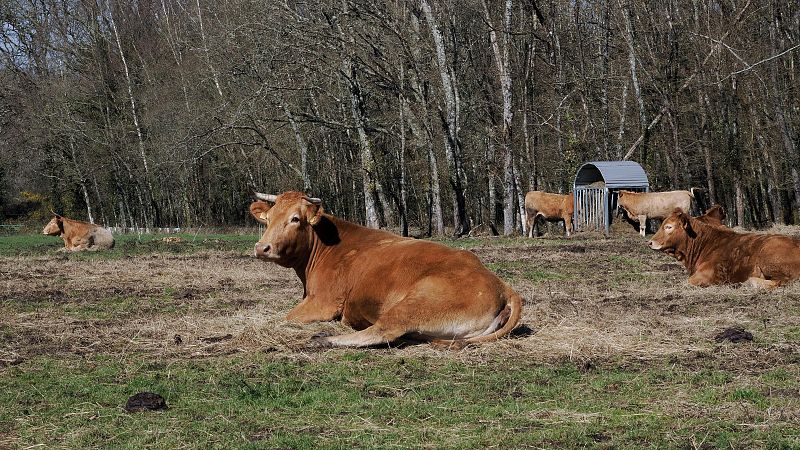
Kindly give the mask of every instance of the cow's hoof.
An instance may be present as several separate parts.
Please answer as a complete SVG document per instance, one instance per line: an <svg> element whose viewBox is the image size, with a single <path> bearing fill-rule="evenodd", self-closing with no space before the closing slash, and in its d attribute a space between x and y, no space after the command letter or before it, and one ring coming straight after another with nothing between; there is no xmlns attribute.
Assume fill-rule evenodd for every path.
<svg viewBox="0 0 800 450"><path fill-rule="evenodd" d="M323 349L332 348L333 346L331 342L326 338L329 336L323 333L319 333L311 337L307 345L307 348L316 350Z"/></svg>

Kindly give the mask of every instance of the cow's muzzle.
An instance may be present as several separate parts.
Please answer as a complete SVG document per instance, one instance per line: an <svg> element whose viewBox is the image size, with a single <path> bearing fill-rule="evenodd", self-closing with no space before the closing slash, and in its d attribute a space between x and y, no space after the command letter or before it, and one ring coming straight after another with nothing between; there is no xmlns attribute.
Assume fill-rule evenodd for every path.
<svg viewBox="0 0 800 450"><path fill-rule="evenodd" d="M648 241L648 245L651 249L656 250L660 250L662 246L662 245L653 240L649 240L651 241Z"/></svg>
<svg viewBox="0 0 800 450"><path fill-rule="evenodd" d="M260 259L265 259L270 260L279 259L275 253L272 244L259 242L255 244L254 251L254 256Z"/></svg>

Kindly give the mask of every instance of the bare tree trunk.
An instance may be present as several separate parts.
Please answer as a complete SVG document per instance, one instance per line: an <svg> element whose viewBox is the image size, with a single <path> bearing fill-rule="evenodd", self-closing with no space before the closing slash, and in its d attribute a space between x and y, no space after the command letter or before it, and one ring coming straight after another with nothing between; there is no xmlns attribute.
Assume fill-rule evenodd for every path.
<svg viewBox="0 0 800 450"><path fill-rule="evenodd" d="M341 37L341 53L342 75L343 80L347 85L350 96L350 108L353 121L357 134L357 141L359 145L362 175L362 190L365 202L364 208L366 225L371 228L380 228L379 214L376 201L378 191L377 186L377 176L375 170L375 162L370 143L365 128L362 107L363 102L360 85L357 78L357 72L354 66L351 53L345 47L345 43L349 44L351 49L355 46L352 31L346 36L340 25L337 21L336 27ZM348 9L348 4L343 1L343 6L346 17Z"/></svg>
<svg viewBox="0 0 800 450"><path fill-rule="evenodd" d="M461 236L468 234L470 230L470 226L466 211L466 201L464 192L466 183L461 166L461 157L459 149L458 126L458 94L451 77L450 68L447 62L443 37L427 0L420 0L420 4L432 34L435 47L440 76L443 88L445 111L441 116L445 130L445 144L451 173L450 178L454 194L454 235Z"/></svg>
<svg viewBox="0 0 800 450"><path fill-rule="evenodd" d="M126 85L129 98L132 116L136 131L138 146L143 166L145 182L148 188L146 195L148 205L152 200L152 196L154 191L151 180L148 159L145 150L143 134L140 124L135 98L133 94L133 84L125 55L122 46L120 37L113 16L113 12L109 0L106 0L106 5L108 9L109 19L123 66L126 80ZM152 225L147 215L148 206L144 206L145 222L147 226Z"/></svg>
<svg viewBox="0 0 800 450"><path fill-rule="evenodd" d="M714 175L710 144L711 142L711 133L706 105L708 101L705 94L701 91L698 95L698 102L700 107L702 136L700 144L703 152L704 162L709 199L711 204L716 204L718 202L714 180Z"/></svg>
<svg viewBox="0 0 800 450"><path fill-rule="evenodd" d="M664 145L664 156L668 174L672 185L672 189L679 189L679 184L675 160L677 159L680 151L678 127L671 112L668 111L668 119L672 133L673 141L673 154L670 154L669 147Z"/></svg>
<svg viewBox="0 0 800 450"><path fill-rule="evenodd" d="M303 188L304 192L308 193L312 191L312 187L310 177L308 171L308 147L305 140L302 135L299 127L293 115L284 102L281 101L281 106L292 128L300 153L301 162L300 167L301 176L303 181Z"/></svg>
<svg viewBox="0 0 800 450"><path fill-rule="evenodd" d="M438 165L433 144L433 134L429 119L428 100L420 80L422 76L415 70L415 76L410 79L416 102L421 107L423 120L415 120L415 116L407 102L406 105L406 114L409 118L409 124L418 142L424 137L424 145L428 163L430 197L430 233L439 236L444 235L444 226ZM422 61L419 42L422 38L420 24L416 15L410 14L411 26L414 31L414 44L411 49L415 61ZM414 124L420 123L424 130L424 135ZM422 147L417 143L418 148Z"/></svg>
<svg viewBox="0 0 800 450"><path fill-rule="evenodd" d="M631 75L631 79L636 100L639 107L640 131L645 132L647 125L646 113L638 78L633 30L630 17L631 16L630 5L622 5L622 0L618 0L625 29L624 37L628 48L628 59Z"/></svg>
<svg viewBox="0 0 800 450"><path fill-rule="evenodd" d="M522 185L521 181L521 177L519 171L515 169L514 174L515 187L518 210L519 226L515 227L522 232L522 236L526 236L527 231L526 224L526 213L525 209L524 200L525 191Z"/></svg>
<svg viewBox="0 0 800 450"><path fill-rule="evenodd" d="M404 86L404 71L402 63L400 66L400 80L399 109L400 141L400 145L398 150L400 195L399 204L401 236L408 236L407 205L406 172L406 163L405 159L406 145L405 122L404 112L406 100L403 94Z"/></svg>
<svg viewBox="0 0 800 450"><path fill-rule="evenodd" d="M495 160L496 154L492 131L487 129L486 150L487 157L486 161L487 165L488 197L488 223L494 224L496 217L496 205L497 201L496 188Z"/></svg>
<svg viewBox="0 0 800 450"><path fill-rule="evenodd" d="M515 158L511 142L511 126L513 118L512 101L512 80L510 70L509 43L512 17L512 0L506 0L503 18L502 39L502 49L497 37L487 3L483 0L485 19L490 28L490 42L499 76L503 101L503 116L500 141L504 157L504 235L508 236L514 233L514 192L515 188L514 165Z"/></svg>
<svg viewBox="0 0 800 450"><path fill-rule="evenodd" d="M562 117L563 113L562 106L562 102L564 98L564 79L563 58L560 40L560 30L557 29L557 22L552 23L553 47L551 58L555 67L556 77L554 85L555 95L554 101L555 119L556 144L558 161L558 166L557 170L559 182L559 187L558 191L561 192L563 183L567 178L565 163L567 156L564 147L564 134L562 128Z"/></svg>
<svg viewBox="0 0 800 450"><path fill-rule="evenodd" d="M94 224L94 218L92 212L91 203L86 184L86 180L83 169L81 169L76 152L75 147L74 136L69 136L69 144L72 162L76 173L87 210L88 222Z"/></svg>
<svg viewBox="0 0 800 450"><path fill-rule="evenodd" d="M744 227L745 222L744 195L742 184L742 180L740 177L736 177L734 182L735 188L735 197L736 219L736 225Z"/></svg>
<svg viewBox="0 0 800 450"><path fill-rule="evenodd" d="M615 147L616 153L616 159L623 159L622 144L624 136L626 118L627 100L628 87L629 85L626 78L621 97L621 102L620 119L617 137L617 143Z"/></svg>
<svg viewBox="0 0 800 450"><path fill-rule="evenodd" d="M610 131L609 124L609 95L608 91L609 79L609 57L611 42L610 13L610 0L605 0L604 4L603 19L603 27L605 31L603 35L603 40L601 44L600 52L602 60L601 66L602 74L601 96L602 126L602 138L603 146L602 153L605 159L610 159L609 146L609 135Z"/></svg>
<svg viewBox="0 0 800 450"><path fill-rule="evenodd" d="M222 98L223 94L217 73L212 64L210 57L205 33L200 0L196 1L198 16L199 28L201 35L201 39L204 53L206 58L206 62L212 75L213 82L220 98Z"/></svg>

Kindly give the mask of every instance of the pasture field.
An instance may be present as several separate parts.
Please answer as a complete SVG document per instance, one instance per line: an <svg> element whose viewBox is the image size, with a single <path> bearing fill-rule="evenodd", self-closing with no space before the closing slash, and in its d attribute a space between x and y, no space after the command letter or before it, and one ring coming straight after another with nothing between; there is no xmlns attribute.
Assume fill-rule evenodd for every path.
<svg viewBox="0 0 800 450"><path fill-rule="evenodd" d="M683 267L672 258L649 250L638 235L525 238L478 238L441 241L471 251L526 298L526 311L513 337L460 351L444 351L421 345L392 348L311 350L305 344L315 332L347 330L338 323L296 325L285 322L284 315L303 295L295 273L250 257L256 233L251 235L180 235L181 242L163 241L164 236L121 236L110 252L71 254L59 253L60 239L43 236L0 236L0 448L374 448L799 448L800 436L800 282L768 293L748 287L689 287ZM153 391L165 397L169 410L128 414L123 408L128 397L140 391ZM714 339L721 330L743 326L754 340L736 343Z"/></svg>

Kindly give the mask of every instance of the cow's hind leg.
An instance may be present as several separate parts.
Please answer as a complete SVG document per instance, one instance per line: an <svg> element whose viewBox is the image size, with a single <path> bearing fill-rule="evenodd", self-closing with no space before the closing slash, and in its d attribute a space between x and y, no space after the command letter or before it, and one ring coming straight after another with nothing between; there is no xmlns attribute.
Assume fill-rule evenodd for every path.
<svg viewBox="0 0 800 450"><path fill-rule="evenodd" d="M319 336L312 338L311 344L320 347L365 347L388 344L401 337L406 330L388 329L377 323L363 330L347 334L332 336Z"/></svg>
<svg viewBox="0 0 800 450"><path fill-rule="evenodd" d="M529 210L526 209L526 223L527 233L529 238L533 238L533 229L535 214L533 211Z"/></svg>
<svg viewBox="0 0 800 450"><path fill-rule="evenodd" d="M750 285L756 288L760 288L770 290L776 288L781 284L775 280L768 280L763 278L757 277L750 277L747 281Z"/></svg>

